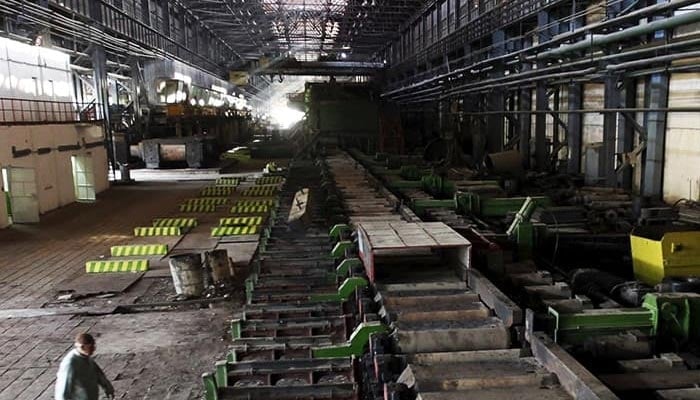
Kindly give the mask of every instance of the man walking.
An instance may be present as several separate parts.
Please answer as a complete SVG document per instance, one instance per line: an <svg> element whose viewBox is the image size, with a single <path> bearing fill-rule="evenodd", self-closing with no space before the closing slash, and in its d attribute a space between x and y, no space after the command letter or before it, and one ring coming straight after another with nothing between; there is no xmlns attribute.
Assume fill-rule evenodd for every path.
<svg viewBox="0 0 700 400"><path fill-rule="evenodd" d="M76 336L75 347L62 360L57 375L55 390L55 400L98 400L99 394L99 390L98 386L102 387L108 398L112 399L114 396L114 390L111 384L95 361L91 357L96 348L95 340L90 334L82 333Z"/></svg>

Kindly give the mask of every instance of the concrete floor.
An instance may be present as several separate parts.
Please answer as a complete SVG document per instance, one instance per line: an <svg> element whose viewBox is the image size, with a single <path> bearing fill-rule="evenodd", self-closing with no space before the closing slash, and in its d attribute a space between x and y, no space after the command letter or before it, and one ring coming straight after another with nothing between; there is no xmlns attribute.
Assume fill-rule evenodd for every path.
<svg viewBox="0 0 700 400"><path fill-rule="evenodd" d="M185 198L195 197L200 189L212 181L157 181L115 187L100 195L96 204L73 204L42 216L42 222L37 225L17 225L0 232L0 399L52 399L55 375L60 358L70 349L76 333L87 331L98 338L97 360L116 388L118 399L192 399L201 396L201 373L212 370L216 360L224 357L227 344L226 331L230 317L240 306L240 295L232 302L220 303L211 308L194 307L132 313L112 313L117 305L169 300L174 291L170 277L143 278L125 292L109 298L86 298L66 303L56 301L58 286L84 274L85 262L109 253L109 246L130 243L134 226L149 226L153 217L177 215L177 207ZM226 245L238 265L246 265L258 245L253 237L245 243ZM204 240L191 240L186 235L180 242L188 243L199 252L212 244ZM88 311L99 315L84 315ZM216 216L208 216L212 223Z"/></svg>

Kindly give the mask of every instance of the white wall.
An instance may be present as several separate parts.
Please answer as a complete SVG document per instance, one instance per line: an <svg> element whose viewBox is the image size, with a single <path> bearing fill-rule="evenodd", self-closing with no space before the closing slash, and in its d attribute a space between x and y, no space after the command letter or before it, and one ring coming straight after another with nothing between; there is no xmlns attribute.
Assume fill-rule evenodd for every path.
<svg viewBox="0 0 700 400"><path fill-rule="evenodd" d="M586 171L598 171L598 159L587 157L587 152L592 151L597 151L599 155L602 148L603 136L603 114L597 113L585 113L582 117L582 139L581 162L581 172L586 173ZM583 85L583 98L582 109L591 110L602 109L604 102L604 84L591 83ZM599 180L600 176L593 176L589 173L585 176L587 184L600 184Z"/></svg>
<svg viewBox="0 0 700 400"><path fill-rule="evenodd" d="M92 158L95 175L95 189L98 193L109 188L107 155L104 147L83 148L84 143L93 143L103 140L103 128L96 126L84 126L68 124L52 125L0 126L0 166L5 167L9 166L34 168L36 172L38 200L40 213L44 213L75 201L71 157L75 155L90 154ZM33 154L23 157L13 157L12 150L13 145L19 150L31 149ZM0 208L0 227L7 224L7 213L3 202ZM81 144L81 150L58 151L59 146L72 145ZM37 154L36 150L41 148L51 148L50 152L46 154Z"/></svg>
<svg viewBox="0 0 700 400"><path fill-rule="evenodd" d="M9 221L7 213L6 205L5 194L4 192L0 191L0 229L7 227L9 225ZM3 184L0 182L0 187ZM0 180L1 181L2 181L1 177L0 176Z"/></svg>
<svg viewBox="0 0 700 400"><path fill-rule="evenodd" d="M693 200L700 200L700 116L696 113L668 113L666 135L664 162L663 193L664 199L668 202L674 202L681 198L687 198ZM669 108L686 107L696 107L700 99L700 73L676 73L671 76L669 91Z"/></svg>
<svg viewBox="0 0 700 400"><path fill-rule="evenodd" d="M73 104L72 79L69 64L69 55L58 51L38 46L33 46L4 38L0 38L0 109L0 120L9 122L56 121L70 121L76 119L76 108Z"/></svg>

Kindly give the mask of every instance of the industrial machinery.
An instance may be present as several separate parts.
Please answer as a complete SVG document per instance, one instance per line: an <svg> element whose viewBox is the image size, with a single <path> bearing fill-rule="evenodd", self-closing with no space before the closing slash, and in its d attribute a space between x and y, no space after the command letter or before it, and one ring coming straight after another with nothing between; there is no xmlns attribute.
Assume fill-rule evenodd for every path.
<svg viewBox="0 0 700 400"><path fill-rule="evenodd" d="M416 186L392 193L381 184L413 169L401 167L386 175L374 175L357 160L342 154L323 158L312 167L309 162L296 163L288 170L279 205L269 227L265 227L252 275L246 280L247 305L241 316L232 322L233 346L212 373L203 375L208 399L250 398L339 399L456 399L471 395L498 398L572 398L611 399L653 395L663 389L691 389L699 376L692 358L700 337L700 294L686 292L692 282L653 287L592 268L561 270L560 263L544 255L550 238L565 235L565 215L577 213L554 203L552 195L508 196L496 181L452 181L459 189L446 199L435 198L428 190L450 187L436 178L412 180ZM694 249L694 236L674 237L672 228L655 226L668 240L681 246L676 252ZM304 214L305 230L291 230L287 216ZM310 202L300 206L294 196L302 181ZM641 268L646 272L665 262L649 257L650 249L640 257L653 265ZM638 375L652 367L661 372L659 380ZM327 234L320 234L321 224L336 224ZM421 218L448 217L444 222L424 222ZM550 214L561 217L560 225L548 223ZM414 201L401 202L406 192L416 197ZM425 206L418 215L412 211L422 201ZM639 228L634 232L641 237L649 236ZM386 165L387 157L373 162Z"/></svg>
<svg viewBox="0 0 700 400"><path fill-rule="evenodd" d="M143 68L143 90L131 100L137 109L130 128L117 132L115 139L118 162L125 163L138 159L144 161L147 168L157 168L175 165L184 165L194 168L198 168L216 165L223 151L252 139L254 125L250 113L251 109L242 91L228 82L179 62L161 60L146 63Z"/></svg>
<svg viewBox="0 0 700 400"><path fill-rule="evenodd" d="M509 197L502 185L512 174L502 180L482 181L453 181L454 187L470 187L456 191L452 199L439 199L429 193L414 175L421 175L421 168L402 165L400 170L414 173L413 179L396 179L397 175L389 173L369 157L357 158L412 208L419 216L447 222L472 242L474 258L488 277L521 305L532 308L527 323L533 331L542 330L596 372L600 367L591 360L613 360L620 363L657 357L664 352L693 351L698 348L698 295L700 284L697 267L700 239L692 227L666 218L665 225L655 216L668 210L662 207L645 207L635 216L631 196L618 190L571 186L567 179L536 181L520 178L527 195L520 197L516 194ZM696 375L692 368L678 371L679 381L688 382ZM616 390L629 391L618 380L627 378L604 375ZM633 224L644 224L632 230ZM600 373L611 373L603 368Z"/></svg>
<svg viewBox="0 0 700 400"><path fill-rule="evenodd" d="M635 228L631 235L631 252L635 277L641 281L651 286L661 283L664 279L669 278L700 277L700 231L679 227L646 226Z"/></svg>

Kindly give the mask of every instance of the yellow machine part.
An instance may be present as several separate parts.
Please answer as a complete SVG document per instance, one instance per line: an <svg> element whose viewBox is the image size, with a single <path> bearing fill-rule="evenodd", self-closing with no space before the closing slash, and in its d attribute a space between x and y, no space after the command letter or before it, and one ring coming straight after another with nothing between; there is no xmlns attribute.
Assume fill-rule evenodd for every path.
<svg viewBox="0 0 700 400"><path fill-rule="evenodd" d="M700 277L700 231L685 231L669 230L662 227L641 227L634 230L631 235L631 247L635 277L646 284L653 285L660 283L665 277Z"/></svg>

